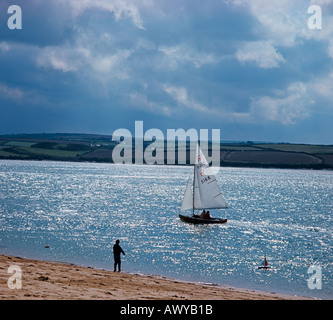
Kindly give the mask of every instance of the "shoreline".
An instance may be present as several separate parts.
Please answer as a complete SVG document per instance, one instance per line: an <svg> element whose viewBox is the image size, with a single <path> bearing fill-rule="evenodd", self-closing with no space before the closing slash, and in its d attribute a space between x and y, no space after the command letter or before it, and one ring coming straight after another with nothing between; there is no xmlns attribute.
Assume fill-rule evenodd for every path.
<svg viewBox="0 0 333 320"><path fill-rule="evenodd" d="M325 167L327 166L297 165L289 164L283 165L261 164L246 162L239 163L231 162L225 162L220 165L219 168L239 168L262 169L269 169L292 170L304 170L327 171L333 171L333 169L331 166ZM91 160L86 159L82 160L78 159L74 160L73 159L49 158L26 158L4 157L0 156L0 160L19 161L24 161L53 162L84 163L90 164L94 163L101 164L105 164L120 165L117 163L97 159ZM192 167L192 164L179 164L177 163L173 164L169 164L165 163L161 164L156 163L152 164L143 163L138 164L134 163L125 163L132 165L160 166L177 166Z"/></svg>
<svg viewBox="0 0 333 320"><path fill-rule="evenodd" d="M85 267L68 263L38 260L4 255L0 255L0 300L314 300L313 298L274 293L212 284L204 284L173 279L162 276L137 274L122 272L121 273L89 267ZM8 268L13 265L19 266L21 270L21 289L9 289L8 284L9 279L19 273L14 272L8 273ZM14 280L12 284L18 284Z"/></svg>

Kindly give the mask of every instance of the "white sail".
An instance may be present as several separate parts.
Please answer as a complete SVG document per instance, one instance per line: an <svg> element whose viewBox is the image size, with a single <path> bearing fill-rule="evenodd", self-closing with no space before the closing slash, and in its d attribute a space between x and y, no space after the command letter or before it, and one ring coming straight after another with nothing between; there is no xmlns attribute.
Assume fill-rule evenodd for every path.
<svg viewBox="0 0 333 320"><path fill-rule="evenodd" d="M202 151L198 144L196 146L196 155L194 167L194 180L193 185L194 189L192 198L192 193L190 181L188 181L184 195L182 205L180 211L191 209L197 210L210 209L218 209L227 208L225 200L217 183L215 176L214 176Z"/></svg>
<svg viewBox="0 0 333 320"><path fill-rule="evenodd" d="M181 207L180 211L188 210L189 209L193 209L193 200L191 188L191 183L189 178L185 191L184 196Z"/></svg>
<svg viewBox="0 0 333 320"><path fill-rule="evenodd" d="M197 143L196 150L196 154L194 174L194 210L209 209L216 209L227 208L227 205L216 180L201 149Z"/></svg>

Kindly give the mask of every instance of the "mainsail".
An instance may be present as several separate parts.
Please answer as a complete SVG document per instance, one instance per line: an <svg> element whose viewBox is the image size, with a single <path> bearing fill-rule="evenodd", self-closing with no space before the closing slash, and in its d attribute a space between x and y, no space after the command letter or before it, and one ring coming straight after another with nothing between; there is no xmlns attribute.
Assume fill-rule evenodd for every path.
<svg viewBox="0 0 333 320"><path fill-rule="evenodd" d="M181 211L191 209L195 210L210 209L218 209L227 208L225 200L217 183L215 176L214 176L202 151L198 144L196 146L196 155L194 167L193 196L192 195L191 186L190 181L188 181L185 192L180 212Z"/></svg>

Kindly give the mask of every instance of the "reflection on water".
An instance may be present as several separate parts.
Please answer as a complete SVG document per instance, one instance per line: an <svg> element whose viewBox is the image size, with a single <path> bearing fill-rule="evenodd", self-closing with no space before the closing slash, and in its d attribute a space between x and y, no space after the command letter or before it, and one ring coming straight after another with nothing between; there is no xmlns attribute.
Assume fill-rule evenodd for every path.
<svg viewBox="0 0 333 320"><path fill-rule="evenodd" d="M115 239L119 238L126 253L123 265L125 271L159 274L180 279L231 285L242 287L326 298L333 298L332 271L332 248L333 176L331 172L317 171L235 168L223 168L216 175L230 209L215 211L211 214L229 219L226 225L192 225L179 221L178 214L187 179L192 173L192 167L120 165L85 163L4 161L0 163L0 252L36 258L64 261L112 269L112 249ZM308 269L313 263L322 266L323 282L322 290L311 290L307 288ZM257 270L257 266L262 263L265 253L272 268L268 271ZM49 245L50 249L44 249L44 245Z"/></svg>

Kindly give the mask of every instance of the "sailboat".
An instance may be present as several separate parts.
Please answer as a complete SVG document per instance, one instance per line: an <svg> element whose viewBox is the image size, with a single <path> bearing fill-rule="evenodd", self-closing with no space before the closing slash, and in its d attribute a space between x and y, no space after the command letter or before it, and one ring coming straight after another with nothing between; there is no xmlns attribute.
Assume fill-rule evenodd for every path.
<svg viewBox="0 0 333 320"><path fill-rule="evenodd" d="M194 166L193 186L193 190L191 190L191 183L190 179L188 180L183 199L179 214L180 219L187 222L198 224L204 224L223 223L227 222L227 219L215 218L210 217L208 218L203 218L199 215L195 215L195 210L218 209L228 208L215 177L198 143L196 145L196 154ZM192 209L192 216L181 214L183 211Z"/></svg>
<svg viewBox="0 0 333 320"><path fill-rule="evenodd" d="M266 254L264 260L264 261L262 266L258 267L258 269L267 269L271 267L269 266L266 258Z"/></svg>

